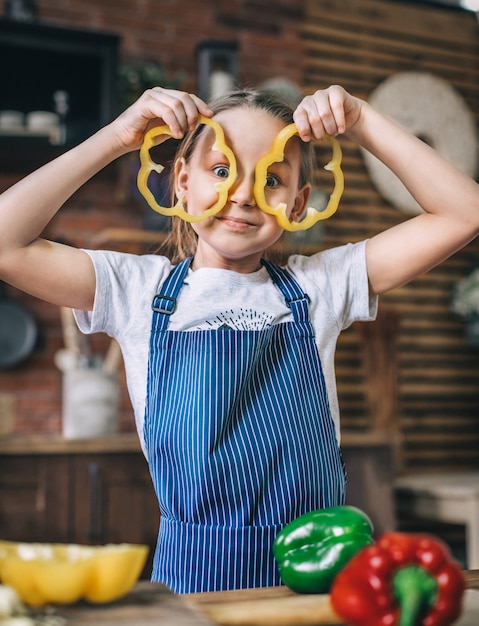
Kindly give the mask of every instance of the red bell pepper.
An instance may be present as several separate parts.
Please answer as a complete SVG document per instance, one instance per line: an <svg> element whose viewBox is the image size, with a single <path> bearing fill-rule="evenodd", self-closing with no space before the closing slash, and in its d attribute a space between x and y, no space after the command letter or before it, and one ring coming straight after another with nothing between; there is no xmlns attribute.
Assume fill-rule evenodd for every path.
<svg viewBox="0 0 479 626"><path fill-rule="evenodd" d="M448 548L438 538L425 534L392 533L383 534L375 544L364 548L352 558L336 577L331 588L331 603L336 613L352 626L447 626L456 620L462 611L462 599L465 587L465 578L460 568L452 559Z"/></svg>

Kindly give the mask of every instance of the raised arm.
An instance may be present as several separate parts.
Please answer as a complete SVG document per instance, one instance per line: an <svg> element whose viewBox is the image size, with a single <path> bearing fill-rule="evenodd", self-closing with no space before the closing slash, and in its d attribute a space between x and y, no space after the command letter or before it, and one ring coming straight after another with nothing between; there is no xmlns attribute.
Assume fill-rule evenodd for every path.
<svg viewBox="0 0 479 626"><path fill-rule="evenodd" d="M199 113L209 116L212 112L199 98L182 92L156 88L146 92L139 100L112 122L84 142L34 172L0 195L0 279L44 300L60 305L76 308L91 309L94 301L95 287L95 276L90 258L83 252L74 248L40 239L41 234L48 223L75 191L101 169L118 157L140 147L144 134L151 126L165 123L169 125L174 137L181 138L186 130L195 126Z"/></svg>
<svg viewBox="0 0 479 626"><path fill-rule="evenodd" d="M479 232L479 185L448 162L432 148L371 108L367 103L351 96L342 87L334 86L305 98L295 113L295 119L303 139L320 138L326 133L332 135L344 133L377 157L396 174L422 208L423 213L372 237L367 244L367 264L371 292L379 294L401 285L436 266L475 238Z"/></svg>

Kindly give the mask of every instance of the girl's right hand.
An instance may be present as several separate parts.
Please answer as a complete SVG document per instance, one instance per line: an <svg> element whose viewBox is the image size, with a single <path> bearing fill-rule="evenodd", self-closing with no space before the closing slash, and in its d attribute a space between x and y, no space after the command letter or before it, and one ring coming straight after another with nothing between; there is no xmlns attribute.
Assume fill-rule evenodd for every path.
<svg viewBox="0 0 479 626"><path fill-rule="evenodd" d="M194 129L197 123L199 113L209 118L214 114L206 103L195 95L180 91L155 87L144 92L137 101L128 108L112 123L115 127L120 147L124 152L132 151L140 148L146 131L155 126L168 125L174 138L181 139L186 131Z"/></svg>

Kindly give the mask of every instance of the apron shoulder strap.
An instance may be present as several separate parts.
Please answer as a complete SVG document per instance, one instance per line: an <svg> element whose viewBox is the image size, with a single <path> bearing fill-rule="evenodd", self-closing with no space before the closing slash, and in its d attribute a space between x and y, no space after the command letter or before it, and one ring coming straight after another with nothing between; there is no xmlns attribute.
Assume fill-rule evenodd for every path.
<svg viewBox="0 0 479 626"><path fill-rule="evenodd" d="M163 330L167 328L169 321L169 316L176 310L176 300L193 257L189 257L174 267L152 300L152 308L155 322L156 330ZM309 299L308 295L304 293L301 287L288 270L262 258L262 262L274 283L282 293L288 306L291 310L295 322L304 322L309 321L309 311L308 307Z"/></svg>
<svg viewBox="0 0 479 626"><path fill-rule="evenodd" d="M153 298L151 306L153 311L154 323L156 320L156 330L165 330L169 322L169 316L176 310L176 300L193 257L189 257L174 267Z"/></svg>
<svg viewBox="0 0 479 626"><path fill-rule="evenodd" d="M304 322L309 321L309 309L308 305L310 300L308 295L304 293L299 284L288 270L262 258L261 262L267 270L273 282L280 290L284 296L287 305L291 310L293 317L296 322Z"/></svg>

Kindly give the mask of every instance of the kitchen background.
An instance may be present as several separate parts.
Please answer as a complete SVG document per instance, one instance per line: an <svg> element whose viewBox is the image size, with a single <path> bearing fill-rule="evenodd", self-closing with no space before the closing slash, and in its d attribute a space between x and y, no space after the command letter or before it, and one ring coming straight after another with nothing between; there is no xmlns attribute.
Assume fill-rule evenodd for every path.
<svg viewBox="0 0 479 626"><path fill-rule="evenodd" d="M229 42L237 68L237 79L241 85L260 85L273 78L306 93L336 82L366 100L386 78L404 71L425 72L445 80L460 94L476 121L479 110L479 25L475 13L435 3L386 0L231 0L226 4L208 0L116 0L37 0L34 20L37 25L102 33L108 46L118 52L115 75L124 79L112 86L114 114L127 104L124 78L126 69L159 71L164 80L188 91L200 91L198 47L207 42ZM372 325L355 325L341 337L337 359L338 385L345 432L375 436L379 430L393 447L395 473L469 470L479 468L479 350L466 335L467 325L450 309L455 285L478 265L479 245L476 241L434 271L382 298L380 319ZM106 246L136 252L153 250L163 235L134 188L135 160L124 158L107 168L74 195L43 234L82 247ZM13 430L16 435L59 435L62 431L62 376L53 359L63 344L61 311L6 286L4 295L31 311L39 331L33 353L16 367L0 370L0 396L8 397L14 418ZM308 252L371 236L407 217L376 190L358 147L342 138L346 188L337 214L303 237L286 237L279 252L295 249ZM51 154L51 148L26 142L8 143L0 136L0 190L4 190ZM134 431L134 423L123 379L119 430L125 433ZM24 93L36 90L34 77L24 66L15 79ZM110 339L100 334L91 338L92 352L105 354ZM99 98L88 76L79 75L85 100ZM1 31L16 26L6 18L7 1L0 1ZM15 66L16 55L1 55L0 68Z"/></svg>

